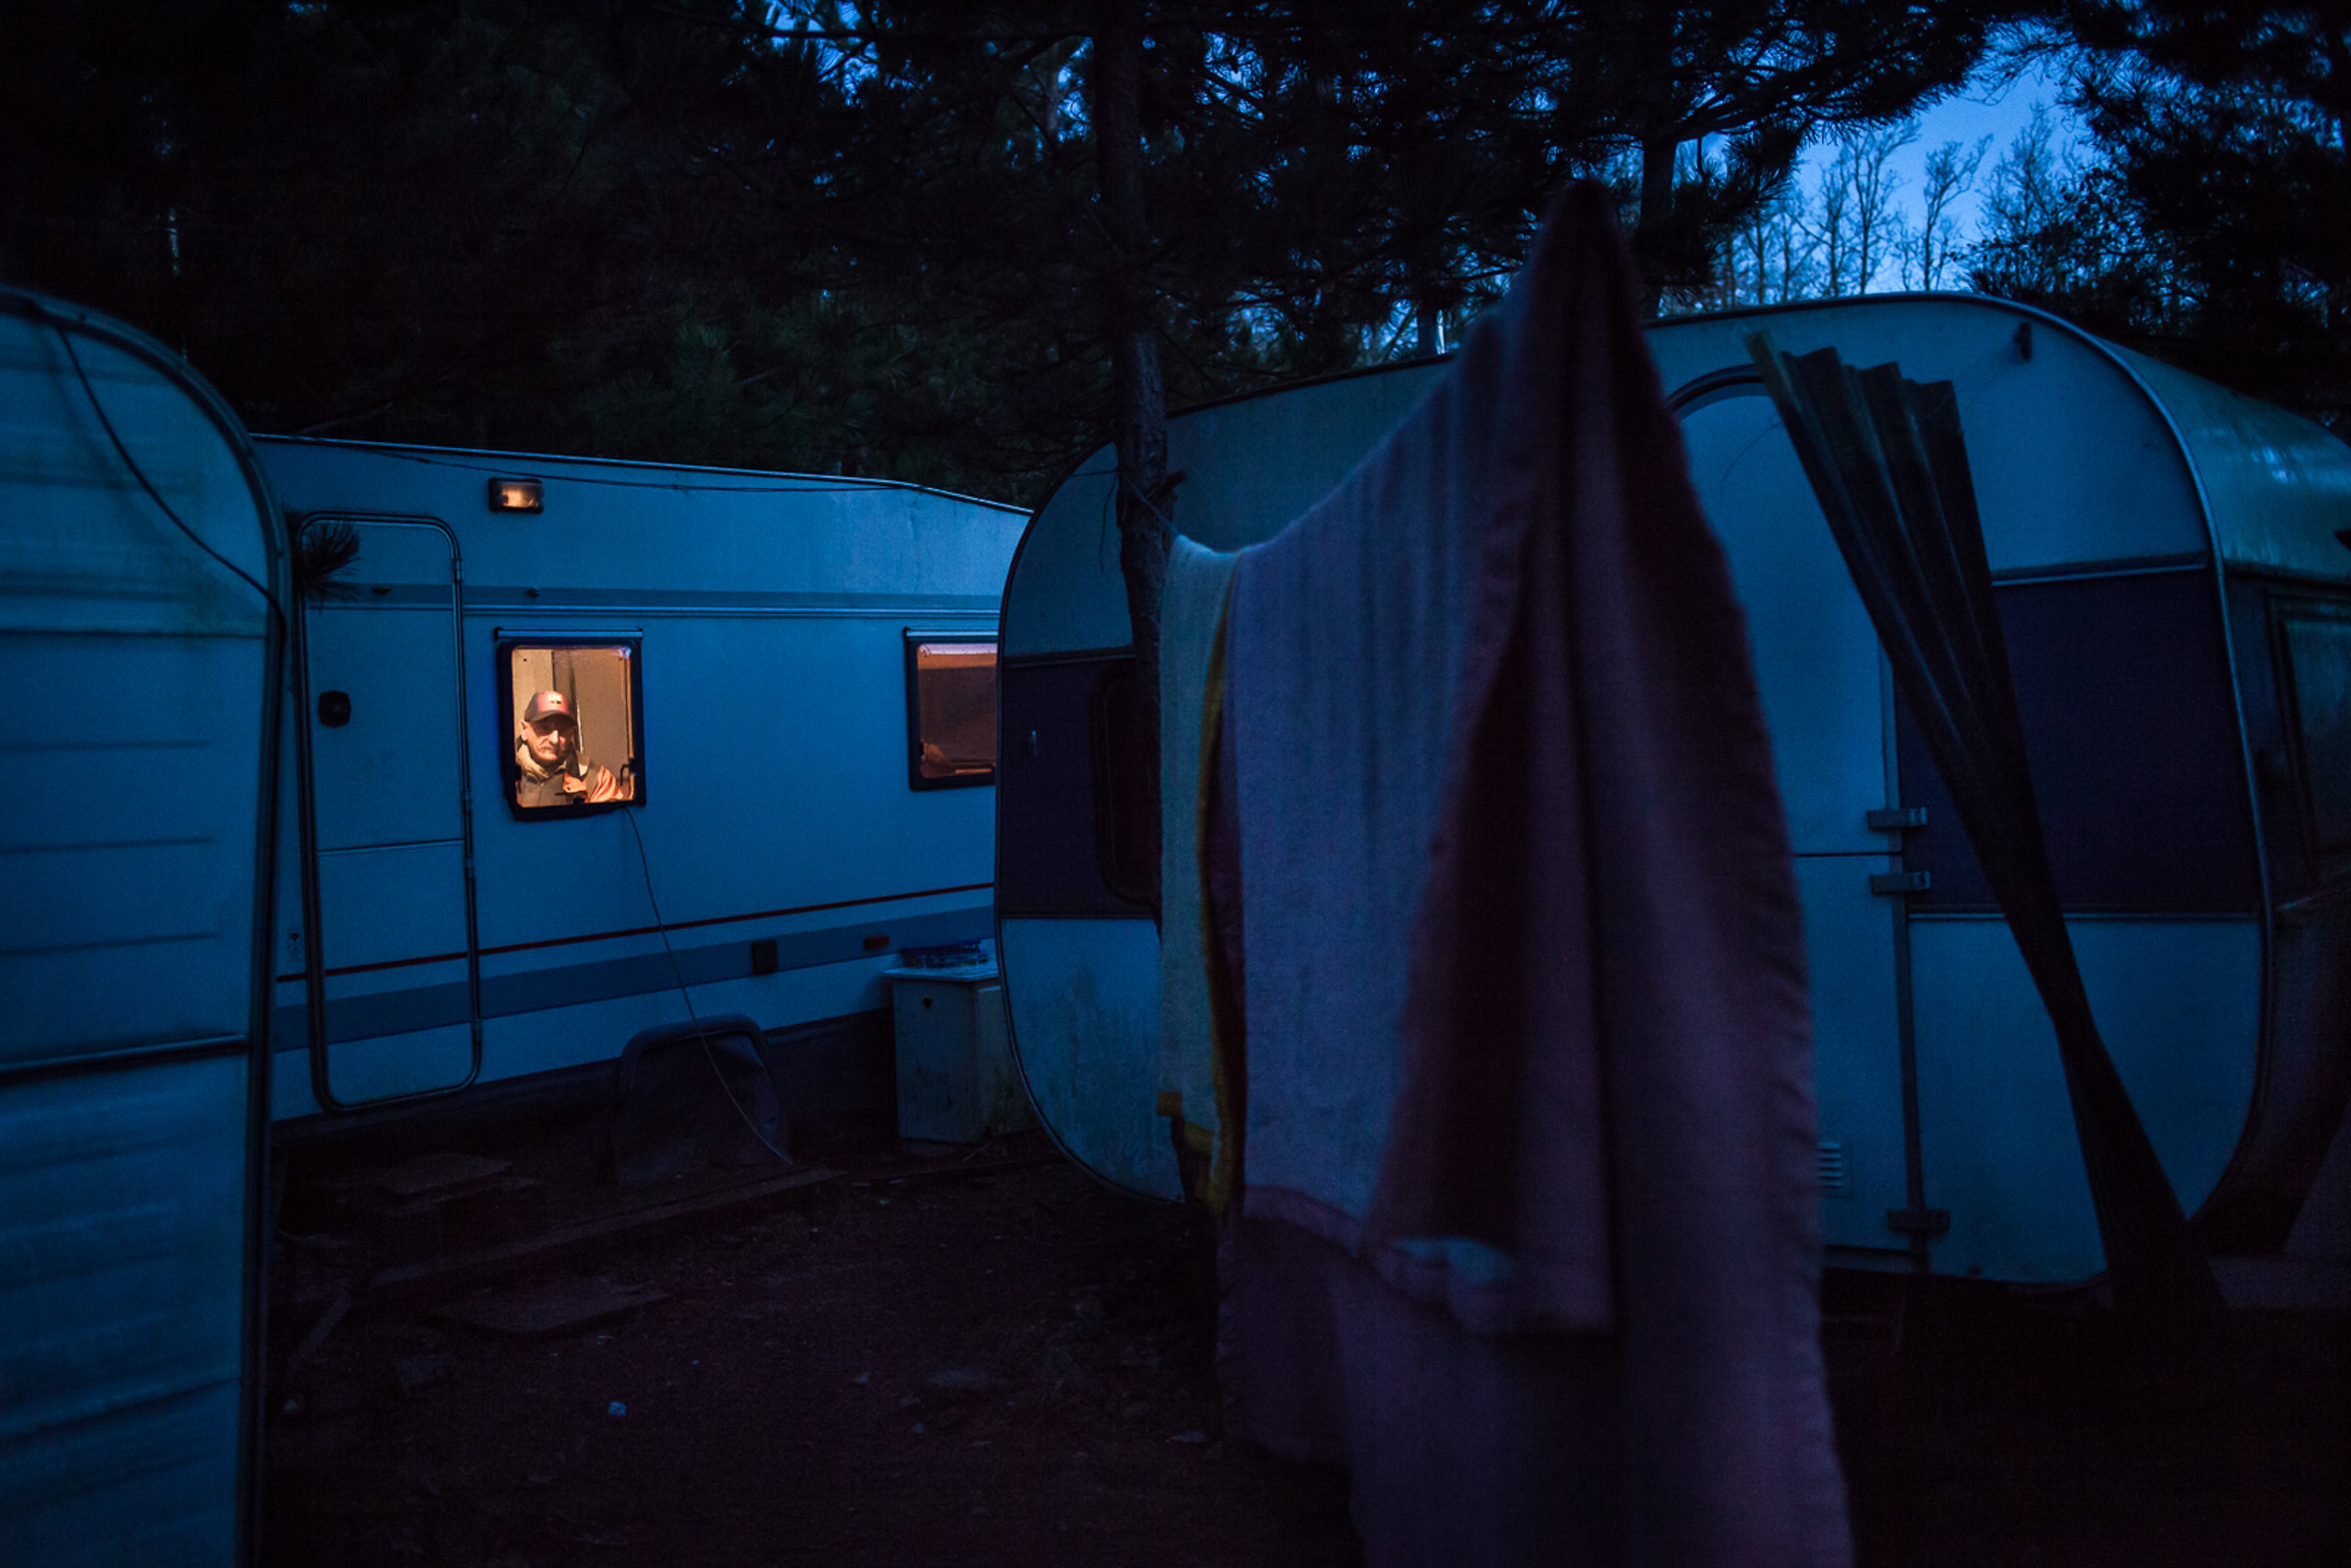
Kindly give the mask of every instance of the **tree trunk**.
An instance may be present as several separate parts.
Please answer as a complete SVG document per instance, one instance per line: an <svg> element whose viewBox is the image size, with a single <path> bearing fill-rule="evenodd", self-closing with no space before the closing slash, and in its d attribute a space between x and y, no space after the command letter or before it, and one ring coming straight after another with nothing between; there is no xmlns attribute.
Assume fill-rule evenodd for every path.
<svg viewBox="0 0 2351 1568"><path fill-rule="evenodd" d="M1172 489L1166 473L1165 407L1146 268L1151 236L1144 199L1145 154L1140 115L1143 0L1102 0L1096 41L1095 128L1099 177L1110 255L1104 285L1105 320L1112 360L1117 479L1115 514L1120 540L1119 556L1132 630L1141 711L1135 715L1148 754L1149 818L1155 830L1158 766L1159 600L1172 543Z"/></svg>
<svg viewBox="0 0 2351 1568"><path fill-rule="evenodd" d="M1672 217L1674 177L1680 141L1671 131L1646 133L1641 139L1638 217L1631 246L1641 269L1643 314L1653 317L1659 312L1662 290L1663 254Z"/></svg>

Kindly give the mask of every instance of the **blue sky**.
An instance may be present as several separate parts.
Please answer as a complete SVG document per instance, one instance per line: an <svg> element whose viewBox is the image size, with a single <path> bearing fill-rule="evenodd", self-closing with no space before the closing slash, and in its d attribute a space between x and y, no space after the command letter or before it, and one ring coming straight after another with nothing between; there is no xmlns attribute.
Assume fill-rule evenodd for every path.
<svg viewBox="0 0 2351 1568"><path fill-rule="evenodd" d="M1896 207L1914 225L1920 220L1924 164L1931 151L1950 140L1969 146L1987 134L1992 138L1974 186L1960 203L1957 218L1962 238L1974 236L1981 194L2003 151L2028 122L2036 104L2049 112L2057 145L2061 150L2078 143L2083 134L2080 122L2063 105L2062 67L2038 61L2031 69L2003 86L1992 70L1982 71L1966 87L1919 116L1917 140L1894 155L1892 166L1901 180L1892 197ZM1798 181L1808 191L1837 154L1837 142L1829 139L1809 147L1799 163ZM1889 280L1881 276L1878 286L1890 286Z"/></svg>

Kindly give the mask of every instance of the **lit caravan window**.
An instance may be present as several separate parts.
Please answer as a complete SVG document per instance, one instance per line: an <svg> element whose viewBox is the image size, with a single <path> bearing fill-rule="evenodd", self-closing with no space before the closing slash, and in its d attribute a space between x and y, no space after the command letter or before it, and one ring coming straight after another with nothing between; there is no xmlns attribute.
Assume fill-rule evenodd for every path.
<svg viewBox="0 0 2351 1568"><path fill-rule="evenodd" d="M908 633L907 658L910 783L916 790L993 783L997 757L996 641L992 638L927 637Z"/></svg>
<svg viewBox="0 0 2351 1568"><path fill-rule="evenodd" d="M2284 639L2291 670L2294 706L2314 846L2323 860L2335 861L2351 851L2351 620L2315 616L2284 618Z"/></svg>
<svg viewBox="0 0 2351 1568"><path fill-rule="evenodd" d="M643 802L641 650L635 642L593 643L583 642L501 642L502 710L508 721L510 747L504 768L510 807L522 818L549 819L592 809Z"/></svg>

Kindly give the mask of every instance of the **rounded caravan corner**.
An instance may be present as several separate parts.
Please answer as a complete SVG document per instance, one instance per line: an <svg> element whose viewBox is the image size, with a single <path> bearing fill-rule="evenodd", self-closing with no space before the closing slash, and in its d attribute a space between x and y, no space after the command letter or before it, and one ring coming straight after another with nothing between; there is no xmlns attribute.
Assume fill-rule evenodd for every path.
<svg viewBox="0 0 2351 1568"><path fill-rule="evenodd" d="M467 1076L467 1032L482 1031L481 1069L469 1088L434 1097L451 1115L586 1092L634 1033L685 1020L688 1009L758 1017L782 1067L809 1085L808 1117L877 1113L870 1040L890 1015L882 972L901 949L975 940L991 934L988 792L909 789L906 628L957 638L991 635L1023 512L895 481L265 435L256 442L279 491L306 514L351 519L367 539L304 662L311 687L344 692L349 721L310 736L323 752L301 790L323 818L313 856L325 904L318 930L278 932L281 953L319 949L321 1009L293 964L280 973L274 1017L285 1078L274 1111L286 1136L332 1141L296 1046L320 1011L339 1097L373 1105L417 1089L456 1090ZM526 819L510 802L520 682L572 700L583 760L642 784L627 809L600 801ZM537 480L539 511L492 506L491 480ZM459 546L428 553L391 524L446 526ZM382 1117L438 1113L423 1102Z"/></svg>
<svg viewBox="0 0 2351 1568"><path fill-rule="evenodd" d="M122 352L165 379L202 413L207 423L232 454L257 513L270 520L263 531L261 579L245 579L275 614L282 618L289 591L290 551L284 524L250 432L220 394L179 355L136 326L38 292L0 282L0 315L44 326L62 340L68 331L79 332ZM70 363L84 399L97 404L87 368ZM109 431L106 440L120 452L120 433ZM227 569L241 573L241 568L222 561ZM213 554L201 541L193 541L208 554ZM132 475L144 487L143 475Z"/></svg>
<svg viewBox="0 0 2351 1568"><path fill-rule="evenodd" d="M1112 515L1109 448L1100 447L1075 464L1029 521L1004 588L1000 726L1006 760L997 798L998 937L1014 1054L1043 1124L1064 1152L1106 1185L1141 1199L1182 1199L1167 1122L1156 1111L1158 939L1151 908L1118 871L1104 823L1120 816L1106 784L1102 688L1133 657ZM1169 469L1187 473L1174 515L1178 527L1207 547L1233 551L1269 536L1338 483L1421 396L1447 359L1386 366L1226 398L1168 416Z"/></svg>
<svg viewBox="0 0 2351 1568"><path fill-rule="evenodd" d="M1037 966L1027 947L1020 888L1014 887L1012 912L1007 916L1003 872L1006 862L1007 800L1016 821L1022 814L1019 804L1030 785L1028 762L1046 760L1025 719L1023 670L1032 666L1130 660L1133 637L1122 598L1115 607L1115 633L1092 632L1094 647L1071 646L1087 639L1041 617L1034 629L1014 612L1000 614L998 711L1001 767L991 827L998 887L991 919L1005 1002L1007 1045L1023 1090L1051 1143L1080 1170L1114 1193L1146 1200L1175 1200L1180 1195L1135 1179L1130 1171L1102 1169L1084 1144L1071 1139L1065 1093L1054 1099L1055 1084L1038 1070L1023 1046L1023 1017L1013 999L1022 993L1014 976ZM1076 460L1052 488L1045 503L1030 514L1007 564L1002 602L1007 611L1034 603L1047 614L1060 598L1051 587L1024 586L1025 574L1043 558L1067 553L1039 547L1050 522L1075 508L1091 508L1106 520L1109 486L1084 484L1104 477L1110 447L1102 445ZM1037 1019L1028 1027L1041 1040L1048 1025Z"/></svg>
<svg viewBox="0 0 2351 1568"><path fill-rule="evenodd" d="M0 1423L0 1516L10 1520L13 1559L36 1568L103 1553L199 1563L247 1562L256 1548L268 1085L266 1004L288 553L278 511L241 424L209 383L147 334L92 311L0 285L0 486L10 522L0 545L0 608L19 683L8 749L25 788L2 837L19 875L0 947L12 1005L0 1030L0 1141L18 1156L0 1180L0 1248L31 1248L44 1266L17 1284L0 1379L19 1395ZM147 1332L124 1337L122 1320L153 1312ZM87 1179L58 1181L67 1160Z"/></svg>
<svg viewBox="0 0 2351 1568"><path fill-rule="evenodd" d="M2199 1233L2220 1254L2262 1259L2351 1265L2351 1004L2336 979L2351 962L2351 857L2324 845L2316 822L2333 768L2314 751L2316 716L2303 710L2300 684L2342 662L2329 638L2310 647L2296 631L2351 617L2351 446L2332 430L2129 349L2105 345L2118 367L2160 408L2191 469L2211 527L2220 601L2244 743L2243 771L2261 852L2264 973L2262 1054L2245 1130L2212 1201L2194 1216Z"/></svg>

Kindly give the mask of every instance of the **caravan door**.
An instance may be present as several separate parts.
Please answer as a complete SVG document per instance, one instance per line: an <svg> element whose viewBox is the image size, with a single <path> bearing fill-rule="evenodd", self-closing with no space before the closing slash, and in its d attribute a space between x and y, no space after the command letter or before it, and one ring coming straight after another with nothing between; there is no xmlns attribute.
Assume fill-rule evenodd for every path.
<svg viewBox="0 0 2351 1568"><path fill-rule="evenodd" d="M1908 1244L1888 1227L1888 1214L1911 1207L1902 1040L1905 1011L1898 828L1874 826L1896 799L1889 744L1891 692L1874 629L1760 379L1736 373L1701 377L1675 397L1698 498L1725 550L1746 616L1756 675L1788 819L1810 971L1819 1110L1823 1238L1830 1247L1893 1252Z"/></svg>
<svg viewBox="0 0 2351 1568"><path fill-rule="evenodd" d="M317 514L303 520L299 549L315 566L303 615L306 965L313 1093L330 1110L454 1091L469 1084L479 1070L481 1035L460 624L460 555L452 532L435 518ZM322 577L317 567L340 562L340 568Z"/></svg>

